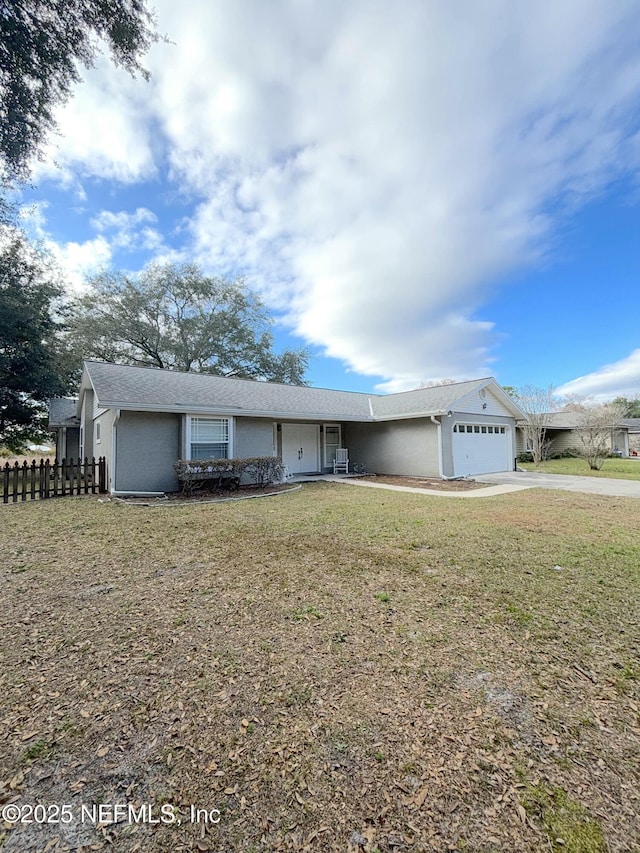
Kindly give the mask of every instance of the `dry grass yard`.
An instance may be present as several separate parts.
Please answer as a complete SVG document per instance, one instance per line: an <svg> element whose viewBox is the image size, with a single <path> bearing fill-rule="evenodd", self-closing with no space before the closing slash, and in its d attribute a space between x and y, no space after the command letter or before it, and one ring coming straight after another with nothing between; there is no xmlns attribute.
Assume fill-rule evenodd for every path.
<svg viewBox="0 0 640 853"><path fill-rule="evenodd" d="M591 470L586 460L579 458L549 459L537 465L533 463L518 463L519 467L529 471L536 471L549 474L562 474L582 476L591 476L618 479L640 480L640 458L606 458L600 470Z"/></svg>
<svg viewBox="0 0 640 853"><path fill-rule="evenodd" d="M470 501L318 483L282 496L231 503L149 508L80 497L0 507L1 649L0 801L8 815L56 818L50 806L68 804L59 823L0 824L2 852L101 850L125 852L349 851L353 853L570 851L576 853L640 850L640 506L636 500L536 490ZM190 806L219 812L219 823L191 822ZM81 818L81 805L103 806L103 821ZM109 823L113 803L126 809ZM25 806L38 803L49 810L30 813Z"/></svg>

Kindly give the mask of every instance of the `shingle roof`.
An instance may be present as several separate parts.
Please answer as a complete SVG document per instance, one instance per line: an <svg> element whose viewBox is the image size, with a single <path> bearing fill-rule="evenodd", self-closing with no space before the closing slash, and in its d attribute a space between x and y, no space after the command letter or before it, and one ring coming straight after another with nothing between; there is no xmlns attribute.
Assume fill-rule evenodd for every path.
<svg viewBox="0 0 640 853"><path fill-rule="evenodd" d="M413 414L421 416L445 412L452 408L456 403L471 392L487 385L491 380L486 378L475 380L448 384L416 389L409 391L386 395L376 395L373 399L373 414L376 419L391 418L401 416L406 417Z"/></svg>
<svg viewBox="0 0 640 853"><path fill-rule="evenodd" d="M640 432L640 418L624 418L619 421L620 426L626 426L631 433L636 433Z"/></svg>
<svg viewBox="0 0 640 853"><path fill-rule="evenodd" d="M444 413L472 391L496 381L488 378L386 395L379 395L222 377L205 374L188 373L91 361L85 361L85 370L101 407L196 413L201 411L302 418L316 418L364 421Z"/></svg>
<svg viewBox="0 0 640 853"><path fill-rule="evenodd" d="M577 428L580 424L579 419L579 413L569 411L567 412L558 412L546 413L545 417L546 425L552 428L567 429Z"/></svg>
<svg viewBox="0 0 640 853"><path fill-rule="evenodd" d="M76 414L78 399L62 398L53 398L49 400L49 426L63 426L75 423L77 422Z"/></svg>
<svg viewBox="0 0 640 853"><path fill-rule="evenodd" d="M581 419L581 413L573 411L564 411L560 412L546 413L547 426L553 429L577 429L585 425ZM622 419L617 422L616 426L627 426L635 420L640 424L640 419Z"/></svg>
<svg viewBox="0 0 640 853"><path fill-rule="evenodd" d="M223 410L228 413L274 413L312 417L349 417L366 420L370 417L368 395L364 394L223 377L206 374L189 373L88 361L85 365L100 406L108 407L190 412Z"/></svg>

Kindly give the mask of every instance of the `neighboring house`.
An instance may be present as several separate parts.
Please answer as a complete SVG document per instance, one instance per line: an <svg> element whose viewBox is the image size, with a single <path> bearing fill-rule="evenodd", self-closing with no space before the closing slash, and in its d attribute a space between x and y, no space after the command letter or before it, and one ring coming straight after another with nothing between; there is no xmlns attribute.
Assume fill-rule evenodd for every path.
<svg viewBox="0 0 640 853"><path fill-rule="evenodd" d="M620 421L620 425L627 428L629 440L629 455L635 454L640 456L640 418L625 418Z"/></svg>
<svg viewBox="0 0 640 853"><path fill-rule="evenodd" d="M372 473L446 477L458 477L513 469L515 457L515 426L525 415L492 377L387 395L339 391L87 361L84 366L76 412L80 426L80 455L106 457L109 491L118 494L153 494L177 489L174 463L179 459L280 455L291 474L330 472L337 447L347 447L351 463Z"/></svg>
<svg viewBox="0 0 640 853"><path fill-rule="evenodd" d="M80 453L80 420L77 414L78 400L67 398L54 398L49 401L49 427L56 435L56 458L60 461L64 459L77 461Z"/></svg>
<svg viewBox="0 0 640 853"><path fill-rule="evenodd" d="M545 417L546 427L545 431L546 439L549 443L548 456L559 454L571 449L580 449L582 445L580 434L580 413L572 411L546 413ZM624 456L629 456L629 429L625 421L621 419L611 431L607 441L608 447L612 450L616 450ZM517 452L520 453L531 449L527 447L523 427L517 429Z"/></svg>

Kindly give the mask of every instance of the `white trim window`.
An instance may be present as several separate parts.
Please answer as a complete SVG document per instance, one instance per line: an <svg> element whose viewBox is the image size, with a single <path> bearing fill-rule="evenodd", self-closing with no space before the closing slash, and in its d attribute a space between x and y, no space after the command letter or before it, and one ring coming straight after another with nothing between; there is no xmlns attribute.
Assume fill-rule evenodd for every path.
<svg viewBox="0 0 640 853"><path fill-rule="evenodd" d="M472 433L479 434L504 435L506 432L506 426L471 424L462 424L456 423L453 427L453 433Z"/></svg>
<svg viewBox="0 0 640 853"><path fill-rule="evenodd" d="M336 450L342 446L341 439L341 424L323 424L324 442L324 466L329 467L333 465L335 458Z"/></svg>
<svg viewBox="0 0 640 853"><path fill-rule="evenodd" d="M232 454L231 449L231 431L230 418L187 417L187 459L204 459L230 458Z"/></svg>
<svg viewBox="0 0 640 853"><path fill-rule="evenodd" d="M96 444L100 444L101 442L101 423L99 419L95 421L95 438Z"/></svg>

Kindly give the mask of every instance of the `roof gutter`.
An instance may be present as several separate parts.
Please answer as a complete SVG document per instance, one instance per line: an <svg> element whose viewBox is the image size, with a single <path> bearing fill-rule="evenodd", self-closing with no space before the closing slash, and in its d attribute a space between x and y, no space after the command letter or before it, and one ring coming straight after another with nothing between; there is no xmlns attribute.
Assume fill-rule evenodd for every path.
<svg viewBox="0 0 640 853"><path fill-rule="evenodd" d="M439 472L440 478L446 481L453 480L459 480L463 478L457 476L449 476L443 474L442 445L442 425L441 421L436 419L434 415L430 416L430 420L438 426L438 450ZM453 413L452 409L446 412L442 412L442 416L452 417Z"/></svg>

